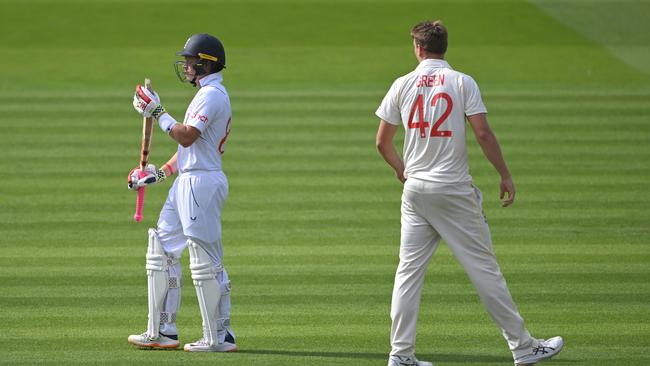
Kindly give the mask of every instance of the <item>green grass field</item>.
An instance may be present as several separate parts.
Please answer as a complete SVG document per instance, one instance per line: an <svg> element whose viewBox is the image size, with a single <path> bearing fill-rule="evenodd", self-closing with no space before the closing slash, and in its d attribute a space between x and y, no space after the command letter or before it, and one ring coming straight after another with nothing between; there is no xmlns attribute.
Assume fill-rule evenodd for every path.
<svg viewBox="0 0 650 366"><path fill-rule="evenodd" d="M375 150L376 108L393 80L415 68L408 31L421 19L443 19L450 32L449 63L476 78L518 187L517 202L508 210L498 207L498 177L470 136L470 167L476 184L482 188L497 255L513 296L534 337L565 336L566 348L550 365L646 365L650 363L650 75L650 27L647 21L650 1L575 1L568 5L558 1L387 1L172 1L76 0L46 1L0 0L0 126L2 130L0 165L0 365L37 365L383 365L387 364L390 297L398 250L400 185ZM236 354L190 354L179 351L140 351L128 345L125 337L146 327L145 229L154 225L170 184L148 189L143 223L132 222L135 195L126 189L125 175L138 163L141 120L131 106L132 89L148 75L169 112L180 120L195 90L177 81L171 66L188 35L200 32L215 33L224 42L229 60L224 82L230 91L234 117L224 162L231 190L223 216L225 260L233 285L233 324L241 351ZM418 331L418 357L440 365L512 365L510 353L462 270L443 245L429 267ZM185 286L179 322L182 343L200 337L200 318L185 256ZM176 150L175 144L155 128L151 160L160 165Z"/></svg>

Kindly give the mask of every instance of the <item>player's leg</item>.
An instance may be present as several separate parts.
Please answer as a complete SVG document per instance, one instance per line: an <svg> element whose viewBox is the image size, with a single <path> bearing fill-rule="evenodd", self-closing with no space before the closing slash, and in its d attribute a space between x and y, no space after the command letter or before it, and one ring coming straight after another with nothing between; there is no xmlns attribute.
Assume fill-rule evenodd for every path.
<svg viewBox="0 0 650 366"><path fill-rule="evenodd" d="M192 274L198 297L203 320L204 338L197 342L186 345L185 350L192 351L233 351L237 349L230 326L230 284L227 274L223 272L220 213L228 193L227 181L223 174L207 174L189 177L182 182L183 201L179 200L179 214L185 235L189 238L188 245L190 249ZM205 271L214 270L214 277L206 278L212 275Z"/></svg>
<svg viewBox="0 0 650 366"><path fill-rule="evenodd" d="M227 342L235 344L235 336L233 331L231 328L230 316L231 302L230 298L231 288L231 284L226 269L223 267L223 271L216 277L219 282L221 291L221 295L219 303L219 319L217 319L218 335L219 343Z"/></svg>
<svg viewBox="0 0 650 366"><path fill-rule="evenodd" d="M178 339L178 332L176 324L176 319L181 303L182 277L182 272L180 260L187 245L187 240L182 231L182 227L178 213L177 199L178 193L178 184L175 180L173 184L170 188L167 199L161 211L157 225L158 238L165 252L169 256L168 271L169 287L160 314L160 334L167 336L172 336Z"/></svg>
<svg viewBox="0 0 650 366"><path fill-rule="evenodd" d="M161 315L163 307L169 288L169 272L170 265L173 265L174 259L164 251L155 229L149 229L149 240L146 258L146 264L148 287L148 318L147 331L139 335L131 335L128 339L129 343L133 344L139 347L156 348L176 348L179 344L178 337L173 335L164 335L160 333Z"/></svg>
<svg viewBox="0 0 650 366"><path fill-rule="evenodd" d="M432 222L457 259L462 265L476 289L481 300L492 318L501 329L504 336L515 359L531 353L532 348L539 346L539 340L532 338L525 326L522 318L512 298L493 251L490 231L482 210L481 193L472 186L468 185L465 189L450 195L443 194L435 195L436 203L436 210L431 210L430 215Z"/></svg>
<svg viewBox="0 0 650 366"><path fill-rule="evenodd" d="M423 283L428 264L439 243L439 237L428 222L417 211L413 209L412 202L420 199L417 193L405 190L402 197L401 220L401 234L399 258L399 264L396 272L391 305L391 350L389 364L426 365L427 363L415 360L414 351L415 347L416 329Z"/></svg>
<svg viewBox="0 0 650 366"><path fill-rule="evenodd" d="M185 345L184 350L192 352L228 352L237 350L236 345L228 342L219 342L218 331L218 321L221 317L220 310L221 286L218 279L224 269L217 263L211 249L213 245L202 242L194 237L187 240L190 254L190 269L197 296L202 319L203 331L203 338L196 342L190 343Z"/></svg>
<svg viewBox="0 0 650 366"><path fill-rule="evenodd" d="M159 239L165 251L168 255L170 259L168 269L169 287L161 310L160 319L160 333L167 336L178 336L178 331L176 323L177 314L181 306L182 278L182 270L180 261L183 252L187 245L187 241L181 229L174 232L169 232L159 227L158 232Z"/></svg>
<svg viewBox="0 0 650 366"><path fill-rule="evenodd" d="M220 317L217 322L218 328L218 338L220 343L224 342L224 341L235 344L235 336L231 326L230 316L231 310L231 291L232 289L228 274L225 267L223 267L223 271L217 276L217 280L219 281L221 290L221 296L219 304L219 311ZM223 265L223 248L221 238L221 232L220 211L221 207L217 206L211 215L219 217L214 226L214 233L210 238L215 240L214 244L215 250L216 260ZM225 197L218 197L217 202L225 202Z"/></svg>
<svg viewBox="0 0 650 366"><path fill-rule="evenodd" d="M206 217L213 217L214 220L207 229L200 220L189 220L186 224L186 228L185 232L190 236L199 236L206 241L208 240L214 244L210 247L214 249L211 254L215 256L215 261L223 265L223 249L221 237L222 234L220 217L220 213L227 195L227 184L224 180L218 179L218 184L209 183L211 186L222 187L221 189L216 189L213 194L213 205L207 205L201 209L200 214ZM225 341L235 344L235 336L231 326L230 316L231 308L231 284L225 266L222 271L217 277L221 290L221 296L219 304L220 316L217 322L218 328L218 338L220 343ZM194 188L199 191L202 181L196 180Z"/></svg>
<svg viewBox="0 0 650 366"><path fill-rule="evenodd" d="M175 181L170 190L166 201L161 211L158 223L158 230L150 229L147 257L148 291L148 300L149 310L147 331L142 334L129 336L129 342L140 347L157 348L173 348L179 346L177 329L175 322L176 314L180 306L182 277L182 272L180 266L180 257L186 244L186 240L182 233L182 229L176 209L175 201L177 185Z"/></svg>

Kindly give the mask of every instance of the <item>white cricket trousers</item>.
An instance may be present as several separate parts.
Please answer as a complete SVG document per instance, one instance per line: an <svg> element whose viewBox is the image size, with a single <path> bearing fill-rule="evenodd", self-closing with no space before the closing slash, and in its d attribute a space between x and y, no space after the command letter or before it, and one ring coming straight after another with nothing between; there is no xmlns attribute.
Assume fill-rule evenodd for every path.
<svg viewBox="0 0 650 366"><path fill-rule="evenodd" d="M226 270L223 266L223 250L221 236L221 212L228 194L228 179L222 171L214 172L201 171L183 173L174 181L160 215L157 225L158 236L165 252L172 257L180 259L187 245L187 239L192 238L207 251L215 267L224 268L217 276L222 292L219 305L219 328L229 328L231 307L230 294L230 281ZM177 312L180 306L180 289L169 289L164 311ZM175 321L161 325L161 332L165 334L178 334ZM223 341L226 332L220 331L219 340ZM181 272L179 263L172 271Z"/></svg>
<svg viewBox="0 0 650 366"><path fill-rule="evenodd" d="M515 358L530 352L533 341L513 301L493 252L490 232L482 210L482 200L480 191L470 183L455 185L437 185L413 179L408 179L403 190L401 213L401 240L399 256L400 260L396 273L391 306L391 355L406 356L413 356L415 351L416 327L424 279L428 264L442 238L464 268L475 287L482 302L493 319L500 328Z"/></svg>
<svg viewBox="0 0 650 366"><path fill-rule="evenodd" d="M164 250L178 259L187 245L186 240L191 237L200 243L209 254L216 266L221 266L223 252L221 238L221 212L228 194L228 182L224 173L220 171L216 172L206 172L190 172L181 174L174 182L170 190L166 201L161 211L157 225L159 234Z"/></svg>

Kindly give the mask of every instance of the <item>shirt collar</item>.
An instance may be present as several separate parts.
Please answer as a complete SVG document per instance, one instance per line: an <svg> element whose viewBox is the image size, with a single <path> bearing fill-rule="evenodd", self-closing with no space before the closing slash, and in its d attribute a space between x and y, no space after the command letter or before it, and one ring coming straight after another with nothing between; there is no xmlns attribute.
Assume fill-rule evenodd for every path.
<svg viewBox="0 0 650 366"><path fill-rule="evenodd" d="M445 68L452 69L448 62L446 60L440 59L423 59L419 64L416 69L427 68Z"/></svg>
<svg viewBox="0 0 650 366"><path fill-rule="evenodd" d="M198 82L201 88L202 87L208 85L217 83L221 83L223 81L223 77L220 71L216 73L210 74L200 79Z"/></svg>

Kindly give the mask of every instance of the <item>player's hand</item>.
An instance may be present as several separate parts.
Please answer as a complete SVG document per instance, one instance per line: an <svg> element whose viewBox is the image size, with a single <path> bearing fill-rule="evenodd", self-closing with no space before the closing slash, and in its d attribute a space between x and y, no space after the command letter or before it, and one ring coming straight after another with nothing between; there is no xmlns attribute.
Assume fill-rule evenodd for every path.
<svg viewBox="0 0 650 366"><path fill-rule="evenodd" d="M500 199L503 207L507 207L513 203L515 199L515 188L514 183L512 177L502 178L500 185Z"/></svg>
<svg viewBox="0 0 650 366"><path fill-rule="evenodd" d="M133 99L133 105L136 111L142 115L147 118L152 117L158 120L158 117L166 112L163 106L161 105L159 96L155 91L145 88L138 84L135 91Z"/></svg>
<svg viewBox="0 0 650 366"><path fill-rule="evenodd" d="M128 189L132 190L136 190L140 188L160 182L166 179L166 173L161 169L156 169L155 165L151 164L148 164L143 172L140 168L133 169L128 176Z"/></svg>

